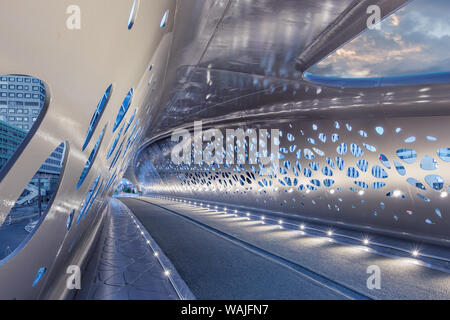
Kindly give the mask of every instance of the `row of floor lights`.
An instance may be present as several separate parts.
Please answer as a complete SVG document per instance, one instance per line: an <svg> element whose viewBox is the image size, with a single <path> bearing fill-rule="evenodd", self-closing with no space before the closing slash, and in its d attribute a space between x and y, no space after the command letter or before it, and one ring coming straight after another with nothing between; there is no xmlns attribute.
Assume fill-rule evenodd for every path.
<svg viewBox="0 0 450 320"><path fill-rule="evenodd" d="M414 249L409 253L415 258L420 257L420 250ZM334 231L330 229L325 231L328 237L331 242L333 241L332 237L334 236ZM166 201L167 200L183 203L186 203L186 200L182 200L177 198L173 198L165 197ZM369 238L365 237L365 238L361 240L362 244L367 247L371 244ZM309 228L303 223L298 226L304 236L305 230ZM261 224L266 224L266 218L263 214L260 218ZM203 207L205 204L201 202L195 202L193 206L199 207L197 206ZM283 222L281 218L278 223L280 229L284 229ZM251 216L250 212L246 212L247 220L251 221ZM234 210L234 214L233 216L237 217L239 212L238 210ZM224 206L224 212L226 213L228 212L228 208ZM218 206L213 207L217 212ZM210 208L209 203L205 207ZM191 204L191 201L188 202Z"/></svg>
<svg viewBox="0 0 450 320"><path fill-rule="evenodd" d="M141 229L141 228L134 217L129 213L128 213L131 218L133 221L139 233L142 235L148 246L153 252L154 257L159 261L164 270L164 274L166 277L170 277L171 273L170 270L169 270L164 267L163 266L159 258L159 254L156 250L155 252L151 246L151 243L149 239L146 238L145 234Z"/></svg>

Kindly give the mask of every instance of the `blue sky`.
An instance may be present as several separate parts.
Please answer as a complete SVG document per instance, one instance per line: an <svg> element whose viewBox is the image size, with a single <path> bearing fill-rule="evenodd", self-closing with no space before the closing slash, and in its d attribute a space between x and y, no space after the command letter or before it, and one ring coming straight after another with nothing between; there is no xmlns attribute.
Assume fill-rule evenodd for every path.
<svg viewBox="0 0 450 320"><path fill-rule="evenodd" d="M308 72L318 75L346 78L359 78L389 76L435 72L450 71L450 0L414 0L385 19L381 24L381 30L367 30L351 41L308 70Z"/></svg>

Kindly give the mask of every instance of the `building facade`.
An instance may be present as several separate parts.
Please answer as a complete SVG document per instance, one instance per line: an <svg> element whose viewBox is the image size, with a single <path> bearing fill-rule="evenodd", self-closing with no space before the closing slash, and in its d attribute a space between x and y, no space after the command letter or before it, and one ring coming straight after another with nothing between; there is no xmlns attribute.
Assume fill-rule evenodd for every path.
<svg viewBox="0 0 450 320"><path fill-rule="evenodd" d="M44 83L39 79L32 77L20 75L0 76L0 161L0 169L4 166L23 140L37 119L43 107L45 100L46 92ZM38 172L42 174L59 175L61 167L62 156L64 151L62 147L58 147L42 166Z"/></svg>
<svg viewBox="0 0 450 320"><path fill-rule="evenodd" d="M12 75L10 76L4 76L0 77L0 115L5 116L7 122L15 126L24 130L29 131L36 120L44 105L46 92L44 83L38 79L27 76Z"/></svg>
<svg viewBox="0 0 450 320"><path fill-rule="evenodd" d="M27 76L19 75L0 76L0 170L12 156L24 139L36 121L44 105L46 92L44 83L39 79ZM65 146L59 146L49 157L40 168L35 176L30 183L36 186L40 183L41 187L42 195L51 194L56 187L61 172L64 150Z"/></svg>
<svg viewBox="0 0 450 320"><path fill-rule="evenodd" d="M19 146L25 137L27 133L26 131L8 123L5 118L5 117L0 115L0 171L6 163L11 157Z"/></svg>

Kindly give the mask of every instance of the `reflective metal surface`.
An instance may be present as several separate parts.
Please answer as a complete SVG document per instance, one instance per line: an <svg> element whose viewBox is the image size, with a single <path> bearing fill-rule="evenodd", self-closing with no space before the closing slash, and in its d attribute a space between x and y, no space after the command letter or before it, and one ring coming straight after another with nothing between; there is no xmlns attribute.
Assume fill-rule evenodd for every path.
<svg viewBox="0 0 450 320"><path fill-rule="evenodd" d="M295 59L328 25L334 21L352 0L328 1L297 1L293 0L281 1L271 0L249 1L195 1L179 1L180 7L173 36L174 40L164 85L161 101L153 100L156 108L152 112L153 118L147 136L151 136L158 132L195 119L225 115L237 110L249 110L268 103L267 98L277 101L284 99L273 95L275 88L289 97L293 91L287 92L283 88L293 80L297 87L302 75L295 68ZM202 19L187 20L193 15ZM185 118L188 113L191 118Z"/></svg>
<svg viewBox="0 0 450 320"><path fill-rule="evenodd" d="M171 159L171 151L175 143L165 140L154 143L141 153L137 166L137 175L144 192L195 199L208 200L247 207L287 213L311 220L317 219L330 224L394 234L398 236L429 241L446 245L450 244L448 228L448 218L445 213L448 200L449 186L449 151L444 138L449 134L445 124L449 118L411 118L401 117L390 119L353 119L333 121L324 118L311 121L278 118L276 122L267 121L259 128L278 128L282 133L280 140L280 169L273 175L262 174L261 165L189 165L175 166Z"/></svg>
<svg viewBox="0 0 450 320"><path fill-rule="evenodd" d="M32 135L12 158L0 179L0 223L6 218L14 203L41 164L61 142L66 141L68 150L65 170L51 207L31 239L9 260L0 262L0 299L68 298L73 294L66 287L66 270L69 265L84 266L103 225L108 199L124 175L142 191L209 199L315 219L330 223L341 223L351 228L378 231L448 245L449 237L448 198L442 194L449 186L447 145L450 95L448 84L416 85L376 88L348 88L317 85L303 79L302 72L361 31L363 18L349 19L348 14L362 1L342 0L189 0L139 1L132 14L133 0L76 0L81 10L81 29L67 28L68 9L73 0L4 1L0 17L0 38L3 44L0 54L0 74L26 74L39 78L48 85L45 113ZM241 173L230 168L213 171L209 168L176 168L167 160L170 149L167 139L175 128L192 128L193 122L203 120L204 127L279 128L283 133L282 144L288 151L279 163L290 160L289 170L279 172L269 188L247 164ZM112 93L86 148L84 144L97 106L111 83ZM114 133L113 128L124 99L132 87L133 101ZM405 1L376 1L383 9L383 16L401 6ZM401 149L412 149L417 153L413 163L403 162ZM367 172L358 167L358 160L368 161ZM310 149L315 159L305 159L305 149ZM341 171L336 161L338 156L346 163ZM330 166L334 176L324 174L324 166ZM325 179L334 179L333 185L323 187ZM387 184L379 189L373 187L378 181ZM347 144L345 153L337 148L343 143ZM364 147L363 143L376 147L376 152ZM66 223L73 217L73 224L69 231ZM86 168L85 180L76 188ZM352 155L360 147L364 155ZM408 182L407 178L414 178L422 184ZM302 159L295 158L298 150L302 150ZM333 143L332 134L339 134L339 139ZM294 171L298 159L301 170ZM291 133L295 140L289 141L287 133ZM378 133L376 127L383 127L383 134ZM294 143L296 150L288 152ZM223 184L227 172L227 186Z"/></svg>
<svg viewBox="0 0 450 320"><path fill-rule="evenodd" d="M165 110L158 114L146 135L147 139L134 162L136 169L128 170L128 176L138 182L145 192L154 192L197 199L215 199L221 202L252 207L263 207L273 211L284 212L332 224L339 223L354 228L393 234L398 236L448 244L449 239L447 219L441 208L445 207L448 184L437 187L426 184L435 174L446 181L446 161L438 157L438 150L445 147L445 123L449 114L445 106L449 101L447 84L354 88L332 87L310 83L304 80L294 66L296 62L308 66L318 61L346 41L353 38L366 27L365 3L332 1L304 5L288 1L276 2L277 10L270 11L270 18L264 15L265 11L253 3L251 10L241 2L235 1L228 6L205 50L199 63L177 68L176 80L166 87L165 91L173 87L161 102ZM200 121L207 127L228 128L278 128L294 136L295 142L283 141L281 146L287 149L294 144L301 150L316 148L323 152L323 157L314 152L316 159L298 159L293 151L285 155L291 167L288 173L273 177L273 187L260 186L263 177L252 178L252 185L239 184L240 175L252 174L251 167L247 165L241 173L235 168L175 168L170 161L170 144L167 140L174 128L192 129L194 121ZM334 163L333 179L324 175L322 169L328 165L327 156L335 163L337 155L346 163L340 171ZM415 149L418 158L410 164L401 161L397 152L402 149ZM383 17L406 2L379 1ZM436 161L436 170L428 171L421 168L419 163L428 156ZM220 176L226 172L236 178L234 186L219 184ZM297 28L312 16L317 29ZM364 156L355 157L350 151L352 144L364 150ZM292 28L294 35L287 33L279 34L273 20L282 25L284 30ZM427 190L422 190L411 184L409 178L420 180ZM377 178L371 174L381 168L387 173L387 178ZM361 171L357 166L359 159L369 162L366 171ZM345 154L339 155L336 148L343 142L348 148ZM324 187L323 183L328 177L334 181L333 187ZM297 159L301 168L296 177L293 168ZM407 173L400 174L395 167L400 162ZM356 168L358 177L347 174L350 167ZM286 16L291 16L297 26L289 26ZM381 155L386 156L389 169L380 160ZM370 152L362 143L375 147L376 151ZM326 143L319 140L320 132L327 137ZM376 127L384 127L382 136L375 131ZM330 141L333 134L339 134L339 141ZM291 15L282 10L288 8L298 13ZM225 19L237 17L241 18L228 24ZM264 1L265 8L275 6L268 1ZM304 168L311 170L311 176L305 176ZM365 130L367 137L360 136L358 130ZM308 138L314 139L318 145L310 144ZM312 170L310 166L317 164L318 170ZM291 181L291 187L286 184L285 177ZM239 14L232 9L240 6ZM433 137L437 140L429 141L426 137ZM339 131L333 124L339 122ZM308 191L308 186L318 189ZM414 136L414 143L407 139ZM328 21L323 26L319 21ZM204 176L195 178L196 173ZM294 19L302 15L303 19Z"/></svg>

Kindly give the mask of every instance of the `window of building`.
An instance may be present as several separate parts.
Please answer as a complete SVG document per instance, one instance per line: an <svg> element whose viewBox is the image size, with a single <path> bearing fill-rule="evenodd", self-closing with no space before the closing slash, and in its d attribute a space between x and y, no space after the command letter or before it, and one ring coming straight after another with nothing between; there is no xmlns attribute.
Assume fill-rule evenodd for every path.
<svg viewBox="0 0 450 320"><path fill-rule="evenodd" d="M0 119L0 141L7 141L3 144L10 146L5 154L0 157L0 178L7 173L6 168L7 163L14 155L18 150L32 126L33 122L30 123L30 118L21 116L30 113L31 108L25 105L23 95L22 93L9 92L10 85L4 84L7 88L6 91L0 94L5 97L9 96L16 99L6 101L2 100L1 103L2 107L0 113L7 116L2 116ZM32 107L36 110L34 116L37 120L39 114L44 107L44 103L36 103L38 104ZM19 77L11 77L1 77L11 83L11 79L21 79L26 82L27 78L31 82L33 78L25 76ZM14 90L18 89L20 85L14 86L13 85Z"/></svg>

